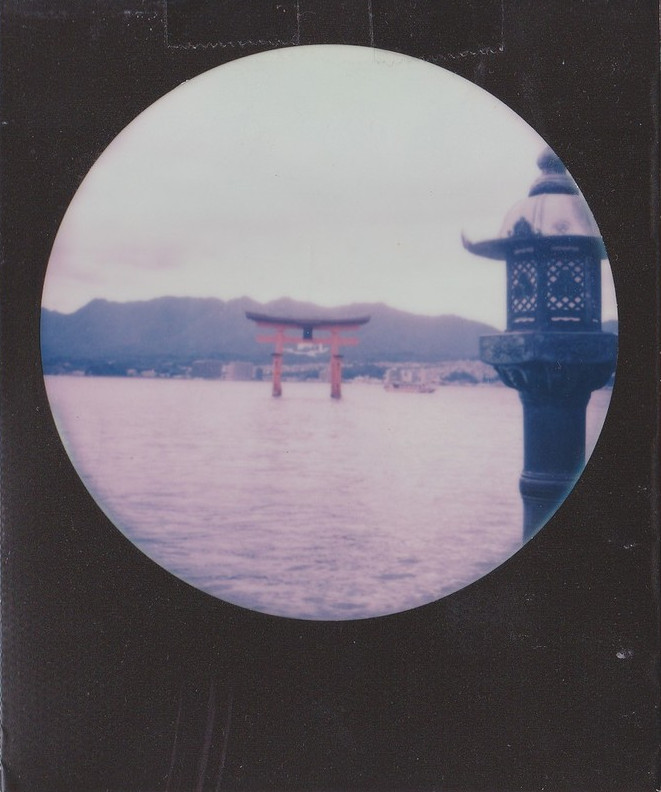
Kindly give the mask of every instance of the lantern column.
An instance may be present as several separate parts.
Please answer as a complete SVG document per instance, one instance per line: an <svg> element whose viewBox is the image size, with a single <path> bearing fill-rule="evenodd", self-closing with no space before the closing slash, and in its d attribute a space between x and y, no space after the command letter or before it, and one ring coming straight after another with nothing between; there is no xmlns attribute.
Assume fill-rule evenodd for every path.
<svg viewBox="0 0 661 792"><path fill-rule="evenodd" d="M523 407L523 469L519 484L523 505L523 539L528 540L546 523L573 487L585 464L586 409L592 392L607 383L614 369L617 337L606 333L564 333L552 338L543 334L510 332L481 338L480 356L483 361L492 364L504 383L518 391Z"/></svg>
<svg viewBox="0 0 661 792"><path fill-rule="evenodd" d="M480 358L495 368L504 384L518 390L523 407L524 456L520 487L523 504L523 539L534 535L554 513L576 481L585 464L586 410L592 391L604 386L614 371L617 349L617 336L601 331L601 259L606 257L603 242L589 209L558 157L548 148L537 161L542 172L527 196L507 214L499 238L473 244L464 239L464 246L474 254L507 261L507 332L480 338Z"/></svg>

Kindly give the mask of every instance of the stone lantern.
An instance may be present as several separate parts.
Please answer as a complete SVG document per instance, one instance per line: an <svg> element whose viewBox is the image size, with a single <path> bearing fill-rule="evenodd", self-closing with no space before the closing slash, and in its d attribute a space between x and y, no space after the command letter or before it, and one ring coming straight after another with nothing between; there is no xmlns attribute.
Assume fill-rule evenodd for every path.
<svg viewBox="0 0 661 792"><path fill-rule="evenodd" d="M529 190L529 195L507 213L498 238L474 243L463 238L464 247L474 254L507 262L507 332L480 338L480 358L494 367L505 384L519 391L523 406L524 428L524 465L519 484L524 506L524 539L530 538L550 518L574 484L585 464L586 409L592 391L605 385L615 369L617 337L601 330L601 260L606 258L603 242L590 210L558 157L547 148L537 160L542 173Z"/></svg>

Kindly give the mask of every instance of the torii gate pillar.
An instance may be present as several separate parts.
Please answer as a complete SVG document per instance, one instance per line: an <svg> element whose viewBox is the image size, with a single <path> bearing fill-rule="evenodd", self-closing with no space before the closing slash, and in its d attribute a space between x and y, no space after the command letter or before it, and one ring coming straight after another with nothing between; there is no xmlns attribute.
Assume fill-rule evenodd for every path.
<svg viewBox="0 0 661 792"><path fill-rule="evenodd" d="M275 335L272 339L275 343L275 350L272 354L273 365L272 384L272 397L280 397L282 394L282 368L284 348L284 328L279 326L276 330Z"/></svg>
<svg viewBox="0 0 661 792"><path fill-rule="evenodd" d="M339 334L337 330L331 330L331 356L330 369L331 391L331 398L337 399L341 399L341 378L342 374L341 367L341 362L342 356L339 352L339 344L340 346Z"/></svg>
<svg viewBox="0 0 661 792"><path fill-rule="evenodd" d="M282 393L281 376L282 378L282 353L272 353L273 361L273 371L272 394L273 397L280 397Z"/></svg>

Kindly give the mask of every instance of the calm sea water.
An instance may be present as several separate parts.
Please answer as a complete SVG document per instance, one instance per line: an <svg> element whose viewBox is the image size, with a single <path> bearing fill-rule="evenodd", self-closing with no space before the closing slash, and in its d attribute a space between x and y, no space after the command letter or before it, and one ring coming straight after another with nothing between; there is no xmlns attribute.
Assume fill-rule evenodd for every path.
<svg viewBox="0 0 661 792"><path fill-rule="evenodd" d="M204 591L231 602L268 613L307 619L352 619L396 612L433 601L474 581L507 559L520 547L522 510L517 484L522 464L522 410L516 392L503 387L440 387L434 394L392 393L377 385L346 384L341 401L330 400L328 384L286 382L282 399L271 399L269 383L155 379L46 377L48 395L63 441L84 483L113 522L147 555L171 572ZM588 416L588 450L592 449L607 410L609 391L593 393Z"/></svg>

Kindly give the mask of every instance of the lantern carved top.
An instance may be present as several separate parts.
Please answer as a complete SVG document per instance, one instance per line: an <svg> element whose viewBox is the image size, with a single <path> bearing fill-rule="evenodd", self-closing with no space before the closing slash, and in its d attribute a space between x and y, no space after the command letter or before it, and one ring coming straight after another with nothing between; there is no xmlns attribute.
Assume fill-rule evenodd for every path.
<svg viewBox="0 0 661 792"><path fill-rule="evenodd" d="M600 260L606 256L601 236L587 204L559 158L547 148L536 161L542 173L533 184L527 197L507 212L499 238L473 243L463 238L463 245L472 253L494 259L505 259L507 267L507 330L511 332L592 332L601 330L601 285Z"/></svg>
<svg viewBox="0 0 661 792"><path fill-rule="evenodd" d="M543 240L573 242L583 248L590 248L601 258L607 258L598 227L586 202L560 160L551 149L547 147L539 157L537 163L542 173L533 184L527 197L516 204L506 213L498 238L474 243L463 238L464 247L477 255L495 259L507 259L512 251L529 241L535 240L538 246L544 244Z"/></svg>

